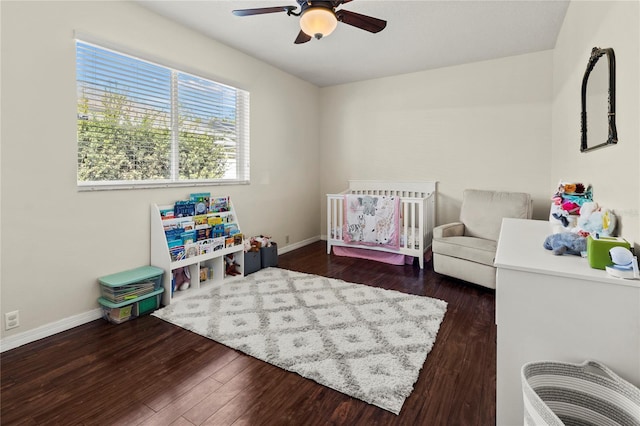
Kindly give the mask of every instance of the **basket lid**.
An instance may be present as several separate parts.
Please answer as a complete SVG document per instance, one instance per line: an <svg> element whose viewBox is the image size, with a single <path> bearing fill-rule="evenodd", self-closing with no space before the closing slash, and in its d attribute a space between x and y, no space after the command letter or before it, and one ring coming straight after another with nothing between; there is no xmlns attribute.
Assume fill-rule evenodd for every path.
<svg viewBox="0 0 640 426"><path fill-rule="evenodd" d="M152 266L144 266L133 269L116 273L99 278L98 280L101 284L113 287L121 286L138 282L157 277L164 273L163 269Z"/></svg>

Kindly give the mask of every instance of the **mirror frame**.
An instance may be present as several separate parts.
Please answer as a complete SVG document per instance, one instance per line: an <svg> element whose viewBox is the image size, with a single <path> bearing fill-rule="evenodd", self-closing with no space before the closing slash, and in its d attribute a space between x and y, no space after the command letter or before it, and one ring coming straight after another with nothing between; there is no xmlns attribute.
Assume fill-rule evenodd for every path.
<svg viewBox="0 0 640 426"><path fill-rule="evenodd" d="M586 152L618 143L615 116L615 56L612 48L603 48L593 47L582 82L581 99L582 110L581 111L581 152ZM605 142L589 147L587 141L587 123L586 100L587 84L589 76L596 63L603 55L607 55L608 63L609 80L608 101L608 137Z"/></svg>

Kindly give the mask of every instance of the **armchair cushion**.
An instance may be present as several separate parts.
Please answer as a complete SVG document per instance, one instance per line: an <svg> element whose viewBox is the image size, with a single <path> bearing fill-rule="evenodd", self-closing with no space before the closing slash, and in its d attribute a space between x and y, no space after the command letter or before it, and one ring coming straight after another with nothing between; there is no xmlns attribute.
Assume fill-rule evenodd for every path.
<svg viewBox="0 0 640 426"><path fill-rule="evenodd" d="M490 191L469 189L464 191L460 217L460 222L464 223L465 227L465 235L475 237L496 241L498 240L503 217L528 219L531 218L531 202L530 195L526 193Z"/></svg>
<svg viewBox="0 0 640 426"><path fill-rule="evenodd" d="M433 239L433 252L443 255L467 260L473 262L484 264L489 266L493 266L498 242L490 240L472 237L460 236L454 236L441 239Z"/></svg>
<svg viewBox="0 0 640 426"><path fill-rule="evenodd" d="M435 227L433 231L433 238L443 238L457 236L463 236L465 228L461 222L455 222L446 224Z"/></svg>

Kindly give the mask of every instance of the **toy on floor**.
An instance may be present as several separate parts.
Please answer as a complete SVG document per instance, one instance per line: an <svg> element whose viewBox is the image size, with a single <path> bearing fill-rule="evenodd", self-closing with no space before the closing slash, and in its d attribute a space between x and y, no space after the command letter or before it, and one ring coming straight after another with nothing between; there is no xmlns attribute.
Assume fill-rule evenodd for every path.
<svg viewBox="0 0 640 426"><path fill-rule="evenodd" d="M580 235L570 232L562 232L560 233L552 234L546 238L543 245L545 249L552 250L554 255L559 255L568 254L581 256L583 252L586 252L586 238Z"/></svg>
<svg viewBox="0 0 640 426"><path fill-rule="evenodd" d="M242 273L238 271L239 263L235 262L233 254L229 254L225 256L226 269L225 270L226 275L235 276L240 274Z"/></svg>
<svg viewBox="0 0 640 426"><path fill-rule="evenodd" d="M172 277L173 287L174 291L184 291L190 287L190 273L188 267L182 267L172 271Z"/></svg>

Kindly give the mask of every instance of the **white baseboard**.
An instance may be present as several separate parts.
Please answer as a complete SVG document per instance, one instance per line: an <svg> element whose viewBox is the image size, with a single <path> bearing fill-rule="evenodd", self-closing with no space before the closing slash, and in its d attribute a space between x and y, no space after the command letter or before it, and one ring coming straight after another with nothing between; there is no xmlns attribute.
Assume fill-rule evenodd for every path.
<svg viewBox="0 0 640 426"><path fill-rule="evenodd" d="M0 340L0 353L41 339L89 322L98 319L102 317L102 310L99 308L94 310L63 319L46 325L1 339ZM283 254L305 246L321 240L321 236L317 236L299 242L282 247L278 246L278 254Z"/></svg>
<svg viewBox="0 0 640 426"><path fill-rule="evenodd" d="M313 243L318 241L321 239L320 236L316 236L299 242L282 247L278 246L278 254L284 254L286 253Z"/></svg>
<svg viewBox="0 0 640 426"><path fill-rule="evenodd" d="M16 348L25 344L33 342L84 324L102 317L102 309L98 308L91 311L76 315L38 327L34 329L30 330L1 339L0 340L0 353Z"/></svg>

